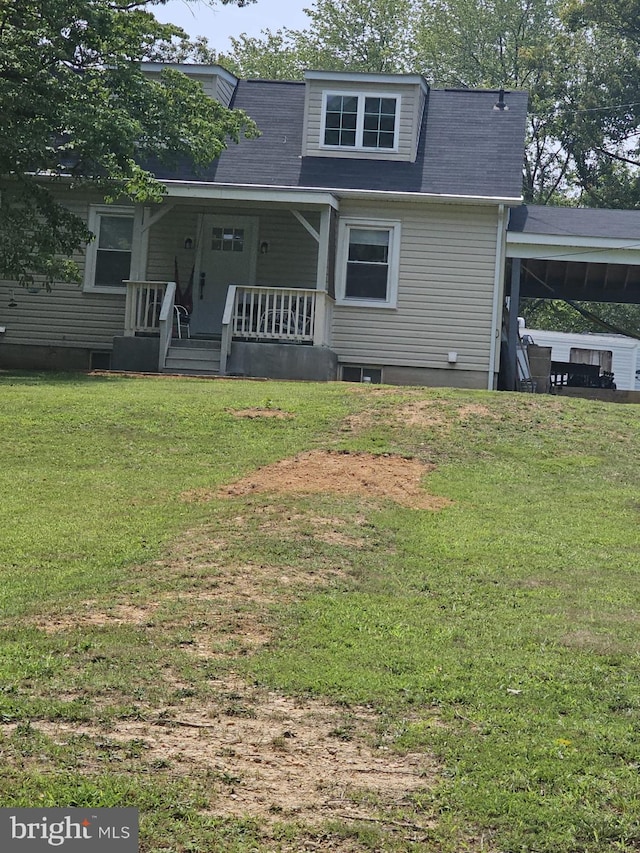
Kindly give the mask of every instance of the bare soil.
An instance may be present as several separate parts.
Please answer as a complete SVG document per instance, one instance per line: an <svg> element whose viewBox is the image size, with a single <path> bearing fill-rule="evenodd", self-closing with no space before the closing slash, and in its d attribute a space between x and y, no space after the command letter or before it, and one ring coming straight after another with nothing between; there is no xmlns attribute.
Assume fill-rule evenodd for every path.
<svg viewBox="0 0 640 853"><path fill-rule="evenodd" d="M323 492L345 495L359 495L370 498L389 499L407 507L431 510L441 509L451 503L448 499L428 494L422 487L422 479L435 467L414 459L405 458L397 455L322 451L310 451L259 469L247 477L221 490L218 495L224 497L242 496L258 492L307 494Z"/></svg>
<svg viewBox="0 0 640 853"><path fill-rule="evenodd" d="M262 408L254 407L241 410L235 410L231 409L227 410L236 417L254 419L265 418L290 419L294 417L293 414L277 408Z"/></svg>
<svg viewBox="0 0 640 853"><path fill-rule="evenodd" d="M212 815L257 817L268 824L284 820L303 821L311 826L333 818L389 823L388 815L415 815L410 795L433 785L439 774L435 760L429 754L398 754L385 745L384 726L378 713L367 707L342 707L318 700L294 698L248 685L232 670L211 684L211 695L198 703L189 693L166 708L147 708L143 720L117 719L107 725L36 720L32 725L63 744L82 734L101 741L144 742L141 762L152 772L173 777L206 777L211 794L210 807ZM238 655L251 653L271 641L271 628L265 616L271 602L297 598L301 589L333 582L341 575L340 565L282 567L266 563L232 564L225 556L229 537L237 536L247 522L246 514L228 519L228 529L204 528L186 534L154 569L164 575L193 576L194 590L164 593L152 602L114 602L105 609L92 600L79 604L72 612L37 621L37 626L48 632L124 624L152 630L155 622L171 630L197 616L198 629L186 651L200 658L225 658L230 665ZM389 499L410 507L437 511L450 501L427 493L421 483L434 466L398 456L314 451L266 467L216 493L196 489L181 495L183 500L207 500L269 492L354 494L376 499ZM259 529L277 536L296 536L302 525L323 541L363 548L367 538L353 535L353 525L366 525L366 516L351 518L349 535L343 529L344 519L318 516L305 508L282 515L276 506L255 506L242 511L261 514ZM428 831L431 821L422 814L417 824L399 817L396 826L413 832ZM166 678L173 688L183 682L167 668ZM354 850L349 841L335 850ZM425 723L439 726L436 716L426 719Z"/></svg>
<svg viewBox="0 0 640 853"><path fill-rule="evenodd" d="M314 824L339 815L353 819L372 817L382 809L407 807L410 793L431 786L438 770L433 759L424 754L394 754L387 747L371 745L378 716L366 708L341 709L317 700L300 700L248 687L243 681L231 677L217 683L220 699L198 709L187 707L173 716L155 721L120 721L108 731L95 725L37 721L32 725L62 744L81 734L103 741L125 742L134 740L144 742L144 761L170 776L206 777L210 782L211 812L223 816L252 816L267 820L298 819Z"/></svg>

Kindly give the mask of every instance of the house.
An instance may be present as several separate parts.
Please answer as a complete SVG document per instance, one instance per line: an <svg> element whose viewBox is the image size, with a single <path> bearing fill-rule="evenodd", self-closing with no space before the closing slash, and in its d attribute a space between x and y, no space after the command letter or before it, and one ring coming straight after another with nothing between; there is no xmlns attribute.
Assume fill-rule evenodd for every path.
<svg viewBox="0 0 640 853"><path fill-rule="evenodd" d="M207 169L196 171L189 163L156 172L168 189L161 205L103 204L99 197L67 193L66 202L85 217L97 238L78 259L83 271L83 286L56 284L52 293L23 291L10 282L0 282L0 367L101 368L203 372L281 378L342 379L493 389L498 374L509 209L520 206L527 95L519 92L432 89L421 75L308 71L302 83L239 80L219 66L184 65L180 69L198 78L209 95L245 111L257 122L262 136L232 145ZM177 341L175 302L189 290L190 326ZM145 62L146 74L158 74L163 66Z"/></svg>

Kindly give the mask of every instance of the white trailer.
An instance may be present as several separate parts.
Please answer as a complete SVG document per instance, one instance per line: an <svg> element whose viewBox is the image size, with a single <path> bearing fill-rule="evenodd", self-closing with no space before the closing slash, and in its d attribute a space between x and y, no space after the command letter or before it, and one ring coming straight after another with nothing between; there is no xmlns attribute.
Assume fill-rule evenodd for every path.
<svg viewBox="0 0 640 853"><path fill-rule="evenodd" d="M591 333L581 334L520 328L521 337L528 335L536 345L552 348L551 359L556 362L570 362L595 365L599 365L603 371L612 372L617 390L640 390L640 340L622 335Z"/></svg>

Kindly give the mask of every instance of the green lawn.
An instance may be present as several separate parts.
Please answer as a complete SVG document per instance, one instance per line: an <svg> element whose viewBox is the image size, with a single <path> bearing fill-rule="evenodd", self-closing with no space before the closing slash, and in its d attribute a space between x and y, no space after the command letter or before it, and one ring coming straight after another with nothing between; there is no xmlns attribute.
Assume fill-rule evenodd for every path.
<svg viewBox="0 0 640 853"><path fill-rule="evenodd" d="M640 408L550 397L447 390L287 383L0 374L0 552L2 624L0 645L1 805L137 806L141 811L142 853L305 850L548 853L632 851L640 847L640 581ZM174 720L188 702L203 707L220 700L215 686L231 672L256 690L331 701L348 718L364 707L376 716L366 746L396 756L424 752L438 764L436 777L392 808L381 799L369 804L369 819L301 822L286 814L279 822L228 815L220 808L219 778L206 780L147 756L140 738L117 742L109 736L124 721ZM214 490L267 464L313 448L400 454L435 465L422 487L453 502L436 513L365 496L252 494L222 500ZM223 601L229 620L263 625L269 642L246 645L241 630L211 622L216 590L238 566L276 568L261 597ZM102 612L123 604L154 609L142 622L75 620L78 613ZM288 413L290 417L237 418L235 411L251 407ZM204 631L218 652L209 658L194 653ZM44 724L78 725L63 741ZM281 574L293 579L284 593L277 580ZM246 706L226 696L234 715ZM319 536L329 520L337 537Z"/></svg>

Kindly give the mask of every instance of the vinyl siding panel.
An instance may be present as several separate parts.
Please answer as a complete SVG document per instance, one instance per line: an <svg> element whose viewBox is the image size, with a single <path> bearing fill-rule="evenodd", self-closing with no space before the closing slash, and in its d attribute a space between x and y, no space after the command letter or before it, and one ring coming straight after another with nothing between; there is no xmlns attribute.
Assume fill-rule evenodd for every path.
<svg viewBox="0 0 640 853"><path fill-rule="evenodd" d="M237 215L257 216L259 220L259 244L264 241L269 243L269 253L258 256L256 285L314 288L316 284L317 243L289 210L268 208L237 208L226 206L192 206L181 205L171 210L150 229L146 276L150 281L168 281L176 278L176 260L179 283L185 288L196 263L200 214L228 212L230 216ZM55 283L51 293L32 294L10 282L0 282L0 304L8 305L13 290L17 307L3 311L2 323L7 331L0 338L0 343L13 344L110 349L115 336L122 335L124 330L125 294L83 293L82 285ZM88 218L89 201L81 201L68 205L79 215ZM308 221L318 231L320 224L319 214L307 214ZM84 254L78 253L75 258L84 274ZM194 241L194 248L190 250L183 248L187 237Z"/></svg>
<svg viewBox="0 0 640 853"><path fill-rule="evenodd" d="M70 347L75 346L96 349L111 348L113 337L123 333L124 321L125 297L121 295L83 294L80 286L55 283L51 294L43 291L35 295L19 288L12 288L4 281L0 286L0 300L6 306L11 289L15 289L16 308L8 309L3 319L7 331L0 340L0 349L3 343Z"/></svg>
<svg viewBox="0 0 640 853"><path fill-rule="evenodd" d="M303 155L314 156L366 159L411 161L415 159L420 118L422 114L424 97L418 85L403 85L386 86L370 83L362 83L355 85L352 80L343 84L332 82L322 83L307 81L305 135L303 141ZM341 148L334 150L320 146L322 123L323 95L324 91L379 95L379 94L400 96L401 100L398 129L399 137L398 152L366 152Z"/></svg>
<svg viewBox="0 0 640 853"><path fill-rule="evenodd" d="M489 366L494 286L497 221L497 208L432 205L409 206L388 205L383 212L391 220L400 220L402 230L397 308L391 309L335 305L332 346L342 362L450 369L447 361L448 351L458 352L457 369L486 372ZM378 208L343 204L342 215L383 219Z"/></svg>
<svg viewBox="0 0 640 853"><path fill-rule="evenodd" d="M230 104L236 87L229 81L221 77L217 77L217 99L223 104L228 107Z"/></svg>
<svg viewBox="0 0 640 853"><path fill-rule="evenodd" d="M180 70L192 79L194 79L200 82L205 93L211 98L220 102L225 106L229 106L236 87L229 81L216 73L213 68L210 74L193 73L189 73L190 69L188 64L182 66ZM161 72L159 71L146 71L146 77L158 83L161 79Z"/></svg>
<svg viewBox="0 0 640 853"><path fill-rule="evenodd" d="M55 282L49 294L44 289L35 295L11 282L0 281L0 304L7 305L13 290L17 307L4 310L2 324L6 326L6 332L0 339L0 349L3 342L10 344L44 345L68 347L111 348L113 336L122 334L124 327L125 297L121 294L102 294L84 293L81 285ZM65 202L72 211L87 220L89 207L89 200ZM77 253L74 257L80 268L81 275L84 275L84 253Z"/></svg>

